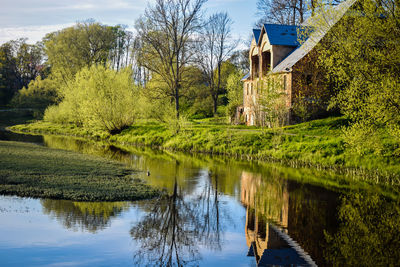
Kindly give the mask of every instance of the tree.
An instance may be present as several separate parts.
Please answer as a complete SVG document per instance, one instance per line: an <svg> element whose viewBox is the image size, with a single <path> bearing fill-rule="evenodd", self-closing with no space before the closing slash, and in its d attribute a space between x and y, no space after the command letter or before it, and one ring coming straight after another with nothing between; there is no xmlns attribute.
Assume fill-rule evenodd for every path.
<svg viewBox="0 0 400 267"><path fill-rule="evenodd" d="M27 87L24 87L15 94L11 102L12 106L18 107L22 107L37 108L43 110L52 104L56 104L58 100L58 87L57 89L58 84L52 79L42 79L41 76L37 76L36 79L31 81Z"/></svg>
<svg viewBox="0 0 400 267"><path fill-rule="evenodd" d="M17 83L17 78L18 76L15 57L13 56L12 47L10 43L4 43L0 48L0 102L1 105L6 105L12 97L16 90L18 90Z"/></svg>
<svg viewBox="0 0 400 267"><path fill-rule="evenodd" d="M289 108L287 102L287 92L284 90L283 83L280 76L274 75L263 81L259 89L259 94L258 99L254 99L253 101L258 103L253 104L256 117L257 121L257 124L261 125L265 124L269 127L281 127L287 124L289 116Z"/></svg>
<svg viewBox="0 0 400 267"><path fill-rule="evenodd" d="M328 263L327 265L338 266L394 266L398 264L400 239L398 235L398 231L400 224L400 211L398 201L389 200L380 195L359 190L362 192L353 192L350 194L342 196L341 202L338 208L339 226L334 234L325 233L325 237L328 243L324 252L324 256Z"/></svg>
<svg viewBox="0 0 400 267"><path fill-rule="evenodd" d="M307 14L307 5L306 0L258 0L257 5L258 15L261 17L257 23L260 26L265 23L270 23L290 25L295 25L303 23L304 19Z"/></svg>
<svg viewBox="0 0 400 267"><path fill-rule="evenodd" d="M213 114L216 115L218 102L218 98L221 92L221 70L223 61L226 60L232 51L236 46L235 42L229 42L231 30L232 21L226 12L224 13L216 13L210 16L203 30L200 42L199 41L200 46L198 50L198 61L208 81L208 84L211 96L213 100Z"/></svg>
<svg viewBox="0 0 400 267"><path fill-rule="evenodd" d="M65 85L78 72L84 67L89 67L93 64L100 64L105 66L109 58L110 52L115 46L115 31L112 27L100 24L93 21L86 21L88 22L78 23L74 26L66 28L60 31L48 34L44 39L45 51L48 57L48 62L52 69L52 77L60 81Z"/></svg>
<svg viewBox="0 0 400 267"><path fill-rule="evenodd" d="M208 93L204 76L201 70L195 66L188 66L183 69L180 94L180 113L191 116L205 117L205 115L212 116L212 103ZM146 87L141 90L143 98L142 107L143 109L142 113L145 118L150 118L159 120L170 125L176 123L175 119L174 104L171 98L165 98L165 91L169 90L168 83L161 76L155 73L146 84Z"/></svg>
<svg viewBox="0 0 400 267"><path fill-rule="evenodd" d="M398 44L400 40L400 13L398 2L390 0L385 1L361 0L353 4L350 11L345 14L342 18L327 35L321 47L319 60L328 70L328 78L335 81L339 89L336 96L331 102L331 107L339 107L342 113L350 118L353 123L346 131L345 138L348 144L357 152L363 154L366 150L378 153L385 152L393 153L398 146L389 145L385 148L382 144L380 133L389 134L400 143L400 48ZM331 13L321 11L320 18L314 20L318 27Z"/></svg>
<svg viewBox="0 0 400 267"><path fill-rule="evenodd" d="M235 65L238 69L244 73L248 73L250 70L249 50L250 49L242 49L244 50L239 50L232 53L228 60L230 62Z"/></svg>
<svg viewBox="0 0 400 267"><path fill-rule="evenodd" d="M133 123L137 117L137 88L134 84L132 78L132 70L127 68L123 69L118 72L102 65L94 65L89 68L86 67L77 73L74 79L70 80L62 89L62 102L57 106L50 106L45 113L44 119L59 123L72 123L89 128L97 128L108 132L112 134L118 133Z"/></svg>
<svg viewBox="0 0 400 267"><path fill-rule="evenodd" d="M23 87L26 87L34 79L39 76L45 77L47 75L48 69L43 63L44 57L43 48L41 42L34 45L26 43L27 39L21 37L21 39L9 41L0 47L0 103L4 105L8 103L16 92Z"/></svg>
<svg viewBox="0 0 400 267"><path fill-rule="evenodd" d="M227 97L228 99L227 114L231 120L231 122L233 122L237 109L240 105L243 105L243 84L241 80L243 78L243 74L241 71L237 70L236 71L230 74L227 80Z"/></svg>
<svg viewBox="0 0 400 267"><path fill-rule="evenodd" d="M181 85L184 68L189 62L193 53L191 50L192 36L200 27L200 16L201 9L206 0L157 0L154 6L148 6L143 16L136 21L135 27L139 37L143 44L140 54L140 64L163 78L167 85L167 89L163 94L175 100L175 107L176 117L179 118L179 101L181 94Z"/></svg>

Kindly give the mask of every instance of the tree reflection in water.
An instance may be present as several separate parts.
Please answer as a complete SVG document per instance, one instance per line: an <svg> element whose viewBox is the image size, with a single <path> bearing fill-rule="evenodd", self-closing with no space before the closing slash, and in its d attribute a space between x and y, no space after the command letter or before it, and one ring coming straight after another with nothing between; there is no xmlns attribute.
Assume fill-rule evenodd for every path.
<svg viewBox="0 0 400 267"><path fill-rule="evenodd" d="M42 199L41 202L44 213L56 218L62 225L68 229L86 231L95 233L104 229L109 226L111 219L118 216L122 212L130 207L130 202L76 202L65 200L60 200Z"/></svg>
<svg viewBox="0 0 400 267"><path fill-rule="evenodd" d="M346 196L342 197L342 203L339 209L339 213L340 227L334 235L326 233L326 238L329 245L324 254L328 262L334 266L398 266L400 257L400 237L399 233L400 225L400 209L398 201L389 200L380 195L374 194L369 194L365 192L359 193L354 192Z"/></svg>
<svg viewBox="0 0 400 267"><path fill-rule="evenodd" d="M221 250L221 237L222 233L221 220L229 220L228 216L221 217L228 212L221 212L218 190L218 176L206 171L197 174L203 177L205 184L200 186L201 190L190 195L184 195L183 190L180 186L175 176L172 193L169 193L152 202L149 202L152 206L147 215L135 226L131 230L131 235L134 240L139 243L141 248L134 255L134 261L136 265L161 266L194 266L198 265L201 258L199 250L201 245L213 250ZM179 163L177 160L176 167L178 169Z"/></svg>

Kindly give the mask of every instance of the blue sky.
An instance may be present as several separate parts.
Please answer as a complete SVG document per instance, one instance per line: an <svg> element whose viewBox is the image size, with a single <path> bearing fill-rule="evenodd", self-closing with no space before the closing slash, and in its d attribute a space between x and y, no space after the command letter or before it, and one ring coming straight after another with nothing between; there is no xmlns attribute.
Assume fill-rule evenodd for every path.
<svg viewBox="0 0 400 267"><path fill-rule="evenodd" d="M28 42L33 43L41 39L46 33L58 30L72 25L76 22L92 18L99 22L110 25L123 24L128 26L128 28L133 28L134 22L143 12L147 4L147 0L0 0L0 44L10 40L22 37L29 37ZM253 25L256 20L256 4L257 0L209 0L205 6L206 13L210 14L215 12L224 11L228 12L234 23L232 28L232 32L236 38L240 37L243 41L248 39Z"/></svg>

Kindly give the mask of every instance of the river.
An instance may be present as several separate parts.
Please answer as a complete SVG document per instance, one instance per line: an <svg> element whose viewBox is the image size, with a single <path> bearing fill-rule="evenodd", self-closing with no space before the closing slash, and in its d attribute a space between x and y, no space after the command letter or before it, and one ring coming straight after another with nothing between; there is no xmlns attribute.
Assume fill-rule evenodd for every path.
<svg viewBox="0 0 400 267"><path fill-rule="evenodd" d="M0 196L0 266L245 266L288 266L333 266L378 266L397 265L400 259L399 244L400 215L398 201L385 197L371 189L337 189L311 182L317 179L328 178L333 175L308 169L294 169L273 164L239 161L231 158L169 153L142 148L111 146L68 137L19 135L2 131L0 139L29 142L54 148L95 155L122 162L137 171L134 175L163 190L165 194L157 199L134 202L79 202L60 200L21 198L14 196Z"/></svg>

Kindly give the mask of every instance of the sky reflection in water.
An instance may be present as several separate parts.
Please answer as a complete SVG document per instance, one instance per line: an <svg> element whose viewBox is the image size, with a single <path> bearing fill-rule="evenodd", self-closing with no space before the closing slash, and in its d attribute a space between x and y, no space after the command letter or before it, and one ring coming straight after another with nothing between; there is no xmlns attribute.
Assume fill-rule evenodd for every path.
<svg viewBox="0 0 400 267"><path fill-rule="evenodd" d="M77 139L44 136L43 141L46 146L97 155L122 162L140 171L139 176L146 179L148 183L165 189L166 193L162 198L147 201L133 202L76 202L60 200L34 199L0 196L0 264L6 266L175 266L179 265L208 266L253 266L264 263L270 256L283 262L285 257L278 257L283 250L291 247L276 234L275 227L298 242L302 250L310 254L311 258L319 265L329 265L340 262L345 265L358 256L345 252L337 253L342 247L365 247L365 244L347 243L343 239L341 245L334 242L340 238L339 234L352 235L345 230L352 228L345 225L355 219L346 215L350 206L356 206L351 214L363 213L365 208L360 203L369 202L368 208L381 211L396 204L360 194L358 198L341 198L339 193L285 179L282 177L309 175L298 170L275 167L262 167L255 164L237 162L224 159L161 153L148 150L125 151L115 147L94 145ZM395 227L399 225L399 211L395 209L390 215L380 213L371 219L391 217L391 224L385 224L385 230L379 227L372 229L368 222L358 221L374 234L396 236L394 243L386 247L392 258L378 257L381 263L387 263L400 258L395 252L399 242L398 233ZM381 244L370 238L369 252L373 254ZM338 222L338 211L343 211L341 216L342 222ZM145 173L148 169L151 174L148 178ZM293 256L289 260L300 260Z"/></svg>

